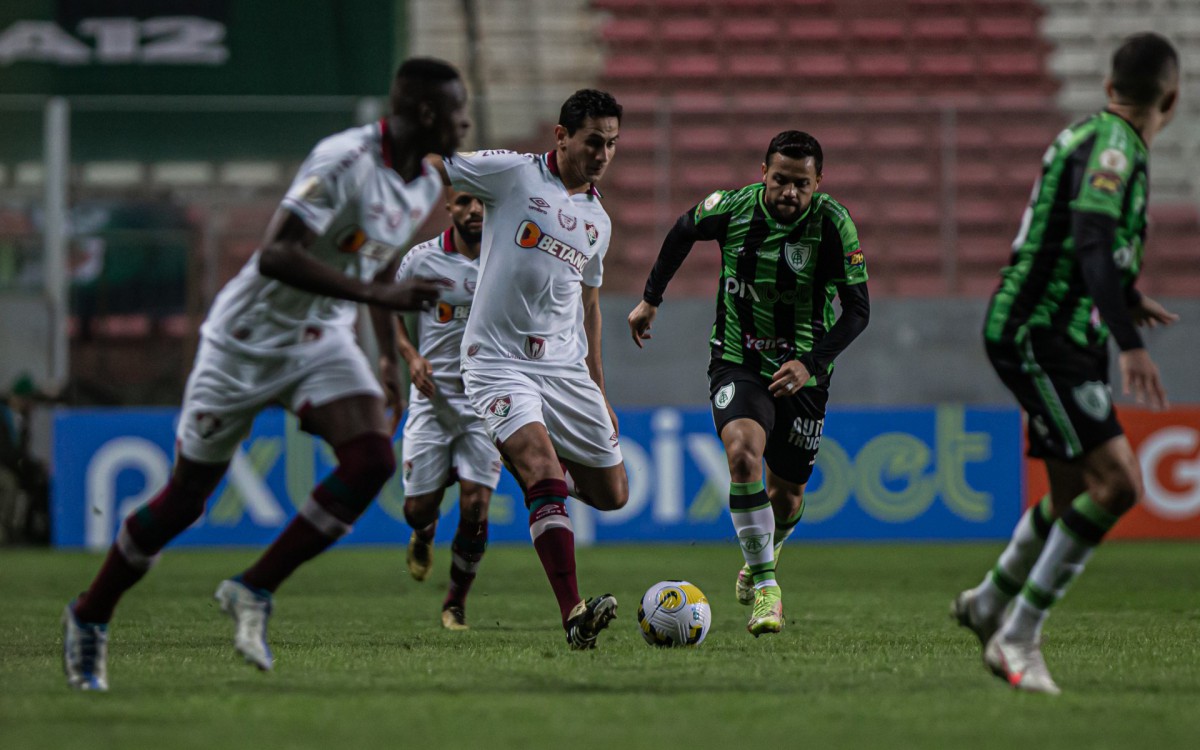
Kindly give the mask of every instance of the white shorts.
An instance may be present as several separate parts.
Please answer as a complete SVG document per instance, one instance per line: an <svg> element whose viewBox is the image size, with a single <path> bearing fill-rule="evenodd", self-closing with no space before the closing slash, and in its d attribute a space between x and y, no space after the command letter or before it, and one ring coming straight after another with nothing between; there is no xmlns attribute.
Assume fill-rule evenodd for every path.
<svg viewBox="0 0 1200 750"><path fill-rule="evenodd" d="M545 376L508 369L472 369L463 372L467 394L476 412L485 419L489 433L502 444L527 423L537 422L544 425L559 457L588 467L605 468L623 463L617 434L611 421L604 397L596 384L585 374L580 377Z"/></svg>
<svg viewBox="0 0 1200 750"><path fill-rule="evenodd" d="M414 389L403 433L402 456L405 495L420 495L441 490L446 485L452 468L459 479L476 483L494 490L499 482L501 467L500 455L481 420L464 394L440 392L435 400L428 399Z"/></svg>
<svg viewBox="0 0 1200 750"><path fill-rule="evenodd" d="M265 407L276 403L302 417L305 410L353 395L373 395L383 399L383 391L363 352L349 335L330 335L295 354L269 357L251 357L216 347L202 339L186 388L176 436L178 453L187 459L205 463L221 463L229 461L249 432L255 417Z"/></svg>

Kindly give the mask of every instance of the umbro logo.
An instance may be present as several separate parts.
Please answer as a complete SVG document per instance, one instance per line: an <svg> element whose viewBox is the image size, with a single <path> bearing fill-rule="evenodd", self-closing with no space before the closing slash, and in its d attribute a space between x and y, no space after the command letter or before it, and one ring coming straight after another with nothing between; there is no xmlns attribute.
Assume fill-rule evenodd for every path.
<svg viewBox="0 0 1200 750"><path fill-rule="evenodd" d="M540 197L534 196L529 198L529 209L542 214L548 214L548 210L551 206L547 201Z"/></svg>

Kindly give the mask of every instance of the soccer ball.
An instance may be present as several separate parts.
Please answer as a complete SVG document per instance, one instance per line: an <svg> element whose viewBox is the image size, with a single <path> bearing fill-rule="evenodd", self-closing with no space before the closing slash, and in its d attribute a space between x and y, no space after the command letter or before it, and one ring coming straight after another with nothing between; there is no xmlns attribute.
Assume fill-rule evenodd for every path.
<svg viewBox="0 0 1200 750"><path fill-rule="evenodd" d="M711 610L707 599L698 587L687 581L661 581L650 587L643 596L637 615L638 623L646 643L659 647L698 646L704 641L711 624Z"/></svg>

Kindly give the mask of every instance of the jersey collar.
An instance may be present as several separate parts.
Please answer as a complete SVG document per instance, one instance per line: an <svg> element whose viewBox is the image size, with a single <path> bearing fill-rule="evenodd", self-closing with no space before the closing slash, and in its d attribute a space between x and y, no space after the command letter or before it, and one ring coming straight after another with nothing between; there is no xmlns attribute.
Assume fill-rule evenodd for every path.
<svg viewBox="0 0 1200 750"><path fill-rule="evenodd" d="M453 227L446 229L441 236L441 247L444 253L450 255L455 254L457 251L453 239Z"/></svg>
<svg viewBox="0 0 1200 750"><path fill-rule="evenodd" d="M543 159L549 171L561 180L561 176L558 163L556 150L552 150L543 155ZM588 195L598 198L602 196L594 182L589 184Z"/></svg>
<svg viewBox="0 0 1200 750"><path fill-rule="evenodd" d="M1108 109L1105 109L1100 111L1102 115L1107 115L1117 119L1125 124L1127 127L1135 136L1144 149L1149 150L1142 135L1134 126L1131 122L1121 115Z"/></svg>

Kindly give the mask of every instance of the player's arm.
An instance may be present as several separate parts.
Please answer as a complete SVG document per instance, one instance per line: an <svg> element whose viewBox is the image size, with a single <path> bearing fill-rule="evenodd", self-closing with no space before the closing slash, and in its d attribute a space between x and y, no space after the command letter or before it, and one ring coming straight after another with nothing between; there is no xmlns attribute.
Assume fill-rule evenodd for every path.
<svg viewBox="0 0 1200 750"><path fill-rule="evenodd" d="M433 398L436 394L436 385L434 381L431 363L421 355L417 347L410 337L407 327L407 316L400 316L396 328L396 344L400 355L406 363L414 386L428 398Z"/></svg>
<svg viewBox="0 0 1200 750"><path fill-rule="evenodd" d="M1122 288L1121 277L1112 252L1118 220L1106 213L1074 210L1071 217L1072 235L1075 240L1077 257L1085 287L1120 350L1119 361L1123 394L1133 394L1138 403L1147 403L1154 409L1164 408L1168 403L1157 367L1152 360L1136 327L1129 301L1140 307L1146 304L1146 299L1139 294L1134 298ZM1161 322L1171 322L1169 313L1151 300L1161 311Z"/></svg>
<svg viewBox="0 0 1200 750"><path fill-rule="evenodd" d="M628 316L628 322L633 340L639 348L643 347L642 341L652 338L649 332L666 289L671 280L696 243L705 238L695 222L697 206L682 214L665 237L659 254L646 282L642 299Z"/></svg>
<svg viewBox="0 0 1200 750"><path fill-rule="evenodd" d="M602 327L602 318L598 287L581 284L581 298L584 314L584 328L588 349L585 360L591 379L596 383L605 399L615 431L619 431L616 415L608 401L605 389L601 349Z"/></svg>
<svg viewBox="0 0 1200 750"><path fill-rule="evenodd" d="M266 239L259 253L258 266L260 274L310 293L398 310L414 310L426 307L437 299L440 289L432 280L415 279L399 284L377 276L370 281L354 278L320 261L306 250L318 237L299 216L287 208L281 208L276 212L268 228Z"/></svg>
<svg viewBox="0 0 1200 750"><path fill-rule="evenodd" d="M380 377L386 393L388 405L398 414L405 408L403 385L397 359L395 313L390 309L376 305L369 305L368 309L379 354ZM387 283L395 280L401 260L399 255L374 275L372 282L377 283Z"/></svg>

